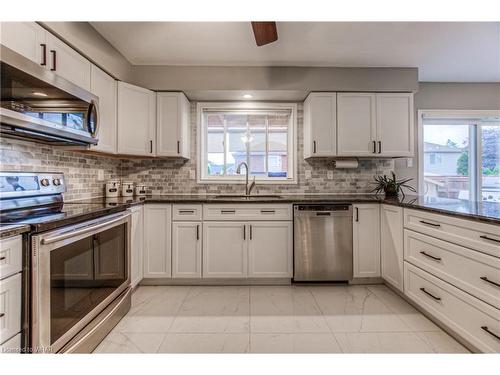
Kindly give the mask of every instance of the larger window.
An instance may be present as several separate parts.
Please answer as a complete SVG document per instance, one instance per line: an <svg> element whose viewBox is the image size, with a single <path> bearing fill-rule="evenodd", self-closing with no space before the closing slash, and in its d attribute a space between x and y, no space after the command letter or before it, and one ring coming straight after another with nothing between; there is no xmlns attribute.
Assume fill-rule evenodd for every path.
<svg viewBox="0 0 500 375"><path fill-rule="evenodd" d="M426 196L500 202L500 114L476 112L471 113L439 111L425 111L420 114L421 118L422 139L421 170L421 188Z"/></svg>
<svg viewBox="0 0 500 375"><path fill-rule="evenodd" d="M296 105L281 103L199 103L198 107L200 139L199 182L241 182L246 172L243 166L241 174L237 174L237 167L243 162L248 165L250 176L261 182L268 183L295 183L295 161L294 157L296 120Z"/></svg>

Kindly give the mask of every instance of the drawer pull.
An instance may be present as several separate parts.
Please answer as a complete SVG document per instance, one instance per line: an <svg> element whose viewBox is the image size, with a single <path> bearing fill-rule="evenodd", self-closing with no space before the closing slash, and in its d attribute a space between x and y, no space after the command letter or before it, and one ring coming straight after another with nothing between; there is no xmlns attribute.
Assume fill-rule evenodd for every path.
<svg viewBox="0 0 500 375"><path fill-rule="evenodd" d="M200 239L199 230L200 226L198 223L196 226L196 240L199 240Z"/></svg>
<svg viewBox="0 0 500 375"><path fill-rule="evenodd" d="M194 210L179 210L179 213L182 214L194 214Z"/></svg>
<svg viewBox="0 0 500 375"><path fill-rule="evenodd" d="M425 290L425 288L421 287L423 288L420 288L421 291L426 294L432 298L437 301L440 301L441 299L442 298L438 297L435 296L431 293Z"/></svg>
<svg viewBox="0 0 500 375"><path fill-rule="evenodd" d="M5 315L5 313L0 313L0 318L4 317Z"/></svg>
<svg viewBox="0 0 500 375"><path fill-rule="evenodd" d="M437 261L441 261L442 259L443 258L437 257L436 257L427 253L424 251L420 251L420 255L421 254L433 260Z"/></svg>
<svg viewBox="0 0 500 375"><path fill-rule="evenodd" d="M486 277L480 277L480 279L493 285L497 287L500 287L500 284L490 280Z"/></svg>
<svg viewBox="0 0 500 375"><path fill-rule="evenodd" d="M266 214L266 213L269 214L274 214L275 212L275 210L260 210L261 213Z"/></svg>
<svg viewBox="0 0 500 375"><path fill-rule="evenodd" d="M438 224L432 223L422 220L420 220L420 223L428 225L435 227L439 227L442 225Z"/></svg>
<svg viewBox="0 0 500 375"><path fill-rule="evenodd" d="M5 255L4 257L3 255L1 258L0 256L0 261L2 261L6 259Z"/></svg>
<svg viewBox="0 0 500 375"><path fill-rule="evenodd" d="M497 242L500 243L500 240L494 239L489 237L485 235L481 235L480 238L485 239L491 241Z"/></svg>
<svg viewBox="0 0 500 375"><path fill-rule="evenodd" d="M221 214L234 214L235 212L235 210L221 210Z"/></svg>
<svg viewBox="0 0 500 375"><path fill-rule="evenodd" d="M500 336L496 334L489 330L490 329L486 326L481 326L481 330L482 329L492 336L498 340L500 340Z"/></svg>

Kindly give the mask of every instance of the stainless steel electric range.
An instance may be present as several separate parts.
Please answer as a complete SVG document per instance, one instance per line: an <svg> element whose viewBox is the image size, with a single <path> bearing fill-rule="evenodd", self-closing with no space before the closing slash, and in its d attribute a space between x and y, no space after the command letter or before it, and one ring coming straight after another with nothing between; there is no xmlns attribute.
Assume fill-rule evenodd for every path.
<svg viewBox="0 0 500 375"><path fill-rule="evenodd" d="M66 186L64 177L62 173L0 172L0 224L28 224L31 230L24 235L23 302L23 349L27 352L91 352L130 308L130 214L121 206L109 206L99 203L64 202L63 197Z"/></svg>

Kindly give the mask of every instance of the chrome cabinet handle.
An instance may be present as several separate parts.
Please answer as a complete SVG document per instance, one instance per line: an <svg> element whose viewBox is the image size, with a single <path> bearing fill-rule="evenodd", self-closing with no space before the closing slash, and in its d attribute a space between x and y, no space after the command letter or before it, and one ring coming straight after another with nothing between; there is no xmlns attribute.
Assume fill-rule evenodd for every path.
<svg viewBox="0 0 500 375"><path fill-rule="evenodd" d="M243 239L246 240L246 225L243 225Z"/></svg>
<svg viewBox="0 0 500 375"><path fill-rule="evenodd" d="M177 154L180 154L180 141L177 141Z"/></svg>
<svg viewBox="0 0 500 375"><path fill-rule="evenodd" d="M482 329L489 334L498 340L500 340L500 336L496 334L489 330L490 329L486 326L481 326L481 330Z"/></svg>
<svg viewBox="0 0 500 375"><path fill-rule="evenodd" d="M52 55L52 68L49 70L53 71L56 71L57 66L57 62L56 51L54 50L50 50L50 51Z"/></svg>
<svg viewBox="0 0 500 375"><path fill-rule="evenodd" d="M266 214L266 213L269 214L274 214L275 212L275 210L260 210L261 213Z"/></svg>
<svg viewBox="0 0 500 375"><path fill-rule="evenodd" d="M313 141L313 152L315 155L316 151L316 141Z"/></svg>
<svg viewBox="0 0 500 375"><path fill-rule="evenodd" d="M150 140L150 153L153 153L153 142L154 141Z"/></svg>
<svg viewBox="0 0 500 375"><path fill-rule="evenodd" d="M250 240L252 240L253 234L252 224L251 226L250 224L249 229L249 236Z"/></svg>
<svg viewBox="0 0 500 375"><path fill-rule="evenodd" d="M439 301L442 299L439 297L437 297L433 295L433 294L429 292L424 288L423 287L419 289L421 290L421 291L426 294L432 298L437 301Z"/></svg>
<svg viewBox="0 0 500 375"><path fill-rule="evenodd" d="M372 141L373 143L373 153L376 153L376 141Z"/></svg>
<svg viewBox="0 0 500 375"><path fill-rule="evenodd" d="M382 152L382 142L380 141L378 141L379 149L378 154L381 154Z"/></svg>
<svg viewBox="0 0 500 375"><path fill-rule="evenodd" d="M418 221L423 224L429 225L435 227L439 227L442 225L438 224L432 223L422 220Z"/></svg>
<svg viewBox="0 0 500 375"><path fill-rule="evenodd" d="M221 214L234 214L235 212L235 210L221 210Z"/></svg>
<svg viewBox="0 0 500 375"><path fill-rule="evenodd" d="M357 207L355 207L356 213L356 217L355 221L358 222L359 222L359 208Z"/></svg>
<svg viewBox="0 0 500 375"><path fill-rule="evenodd" d="M0 261L2 261L6 259L5 255L4 257L3 255L1 258L0 256Z"/></svg>
<svg viewBox="0 0 500 375"><path fill-rule="evenodd" d="M200 239L199 234L199 227L200 227L198 223L196 226L196 239L198 240Z"/></svg>
<svg viewBox="0 0 500 375"><path fill-rule="evenodd" d="M485 239L491 241L500 243L500 240L499 240L492 238L491 238L486 235L481 235L480 238Z"/></svg>
<svg viewBox="0 0 500 375"><path fill-rule="evenodd" d="M436 257L427 253L424 251L420 251L420 255L421 254L433 260L437 261L441 261L442 259L443 258L437 257Z"/></svg>
<svg viewBox="0 0 500 375"><path fill-rule="evenodd" d="M483 276L484 277L480 277L480 279L493 285L497 287L500 287L500 284L496 282L489 280L487 277Z"/></svg>
<svg viewBox="0 0 500 375"><path fill-rule="evenodd" d="M4 317L5 315L5 313L0 313L0 318Z"/></svg>
<svg viewBox="0 0 500 375"><path fill-rule="evenodd" d="M187 213L193 214L194 212L194 210L179 210L179 213L184 214L189 214Z"/></svg>
<svg viewBox="0 0 500 375"><path fill-rule="evenodd" d="M46 66L47 62L47 45L45 43L41 43L40 45L42 49L42 60L40 64L40 65L45 66Z"/></svg>

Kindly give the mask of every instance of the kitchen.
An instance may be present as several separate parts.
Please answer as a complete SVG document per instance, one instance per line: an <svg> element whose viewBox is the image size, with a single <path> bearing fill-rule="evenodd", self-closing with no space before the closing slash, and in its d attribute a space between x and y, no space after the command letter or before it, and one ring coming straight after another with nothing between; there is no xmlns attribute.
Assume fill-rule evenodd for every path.
<svg viewBox="0 0 500 375"><path fill-rule="evenodd" d="M202 22L1 22L1 62L2 90L0 158L1 353L261 353L500 353L500 114L500 60L491 57L491 48L500 49L499 22L472 23ZM367 38L358 48L391 36L400 51L389 57L388 49L361 55L341 43L356 40L356 32ZM462 55L465 47L480 57L475 67L467 60L441 69L442 61ZM431 60L424 51L446 43L451 47ZM324 45L335 46L336 54L324 50ZM411 34L414 46L403 43ZM302 47L291 52L290 44Z"/></svg>

